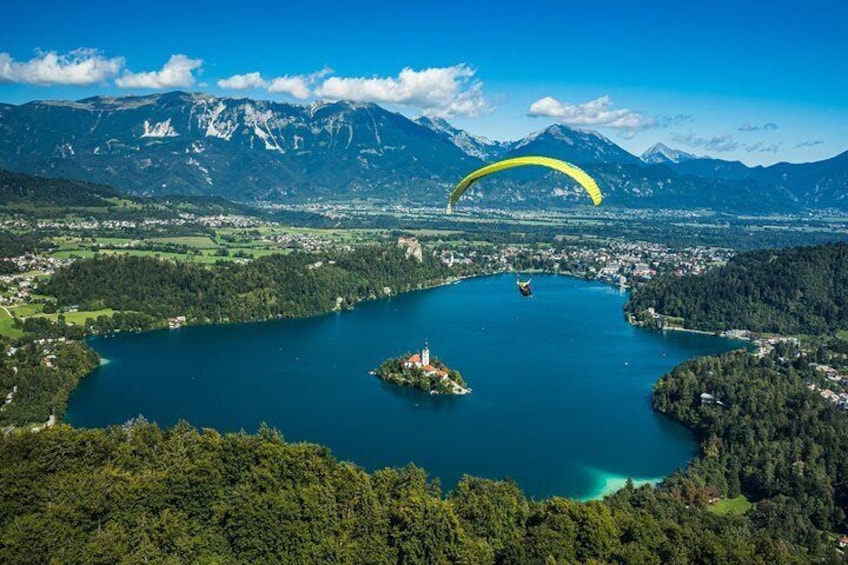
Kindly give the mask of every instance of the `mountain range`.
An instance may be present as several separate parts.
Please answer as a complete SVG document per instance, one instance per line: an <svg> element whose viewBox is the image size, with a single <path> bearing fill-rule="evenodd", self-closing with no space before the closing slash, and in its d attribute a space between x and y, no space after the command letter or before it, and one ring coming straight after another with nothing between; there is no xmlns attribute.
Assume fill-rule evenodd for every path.
<svg viewBox="0 0 848 565"><path fill-rule="evenodd" d="M317 200L392 200L407 203L441 205L451 187L468 172L494 159L525 155L546 155L566 160L586 169L598 179L607 205L649 208L707 208L736 213L794 212L825 208L848 209L848 151L828 160L803 164L781 163L767 167L748 167L742 163L699 157L658 144L638 158L599 133L557 124L513 142L493 141L457 128L441 118L422 117L412 120L374 104L341 101L303 105L239 98L222 98L205 94L172 92L143 96L97 97L74 101L36 101L20 105L0 104L0 168L26 173L109 184L123 191L148 195L176 194L221 196L236 201L299 202ZM533 208L587 203L569 178L537 168L505 173L477 184L468 192L462 203Z"/></svg>

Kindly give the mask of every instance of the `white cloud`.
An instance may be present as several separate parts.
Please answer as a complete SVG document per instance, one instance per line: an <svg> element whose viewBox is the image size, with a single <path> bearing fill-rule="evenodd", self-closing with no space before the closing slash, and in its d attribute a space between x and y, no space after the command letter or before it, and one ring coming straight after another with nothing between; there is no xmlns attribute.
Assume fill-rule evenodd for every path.
<svg viewBox="0 0 848 565"><path fill-rule="evenodd" d="M118 74L124 64L123 57L105 58L98 51L91 49L78 49L65 54L58 54L52 51L43 53L39 52L36 57L26 62L17 62L6 52L0 53L0 83L7 82L43 85L67 85L82 86L102 83Z"/></svg>
<svg viewBox="0 0 848 565"><path fill-rule="evenodd" d="M560 101L549 96L538 100L531 105L528 114L532 117L551 117L566 125L603 127L628 131L632 133L662 125L656 118L645 116L626 108L614 109L610 96L603 96L582 104L572 104Z"/></svg>
<svg viewBox="0 0 848 565"><path fill-rule="evenodd" d="M244 90L254 88L268 88L268 83L264 80L259 72L251 72L253 73L237 74L225 79L217 81L218 88L237 90Z"/></svg>
<svg viewBox="0 0 848 565"><path fill-rule="evenodd" d="M299 99L305 99L312 95L311 86L333 72L330 68L325 68L316 72L304 75L284 75L267 81L258 71L244 74L237 74L217 82L219 88L235 90L244 90L252 88L262 88L273 94L286 94Z"/></svg>
<svg viewBox="0 0 848 565"><path fill-rule="evenodd" d="M191 59L182 54L174 54L170 58L161 70L141 73L133 73L126 70L123 75L115 81L120 88L139 88L158 89L181 88L194 86L196 81L193 72L202 66L202 59Z"/></svg>
<svg viewBox="0 0 848 565"><path fill-rule="evenodd" d="M287 94L299 99L303 99L308 98L311 94L308 77L303 75L298 75L292 76L286 75L280 77L274 78L268 88L269 93Z"/></svg>
<svg viewBox="0 0 848 565"><path fill-rule="evenodd" d="M355 77L329 77L314 91L317 96L332 100L347 100L395 104L416 107L426 114L440 116L474 116L486 112L490 107L482 92L482 83L474 78L476 71L463 63L449 67L429 68L418 71L406 67L395 77L375 77L371 78Z"/></svg>

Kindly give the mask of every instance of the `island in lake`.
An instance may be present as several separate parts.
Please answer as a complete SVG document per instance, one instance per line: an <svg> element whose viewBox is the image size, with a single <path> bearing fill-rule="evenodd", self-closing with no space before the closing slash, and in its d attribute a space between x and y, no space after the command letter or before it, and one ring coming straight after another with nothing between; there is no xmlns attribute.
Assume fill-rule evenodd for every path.
<svg viewBox="0 0 848 565"><path fill-rule="evenodd" d="M420 353L408 354L395 358L390 358L383 362L372 374L385 381L401 386L411 387L433 394L443 394L462 395L470 393L471 389L467 385L458 371L450 368L436 358L431 358L427 342Z"/></svg>

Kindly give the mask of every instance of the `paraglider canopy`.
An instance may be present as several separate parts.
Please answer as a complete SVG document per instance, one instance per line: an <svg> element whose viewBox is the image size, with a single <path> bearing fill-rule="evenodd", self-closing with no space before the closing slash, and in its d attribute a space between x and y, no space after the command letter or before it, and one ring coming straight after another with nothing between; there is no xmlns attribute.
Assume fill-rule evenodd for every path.
<svg viewBox="0 0 848 565"><path fill-rule="evenodd" d="M581 185L589 195L595 205L599 205L602 201L602 196L599 188L594 179L581 169L574 165L554 158L537 156L526 156L507 159L485 166L469 174L459 182L449 197L446 213L451 213L454 206L465 191L476 181L490 174L517 167L534 165L547 167L567 174Z"/></svg>

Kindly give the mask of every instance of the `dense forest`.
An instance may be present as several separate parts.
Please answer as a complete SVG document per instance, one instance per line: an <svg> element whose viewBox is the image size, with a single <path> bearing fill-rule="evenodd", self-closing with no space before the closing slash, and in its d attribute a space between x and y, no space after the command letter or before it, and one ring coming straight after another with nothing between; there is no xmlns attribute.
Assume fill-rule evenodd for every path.
<svg viewBox="0 0 848 565"><path fill-rule="evenodd" d="M141 220L155 218L172 218L182 212L198 214L237 214L263 217L269 215L252 206L230 202L220 197L203 195L189 196L178 195L155 197L146 197L124 194L110 186L68 179L44 177L12 172L0 168L0 212L25 217L48 217L57 218L76 215L85 217L115 220Z"/></svg>
<svg viewBox="0 0 848 565"><path fill-rule="evenodd" d="M5 231L0 231L0 257L14 257L40 250L48 246L40 235L32 234L18 234ZM9 272L18 271L16 268Z"/></svg>
<svg viewBox="0 0 848 565"><path fill-rule="evenodd" d="M21 346L11 349L4 339L0 341L0 365L0 396L4 401L11 392L11 400L0 407L0 427L45 423L52 413L59 421L63 416L68 396L82 378L93 370L98 364L97 354L80 342L46 342L42 340L32 340Z"/></svg>
<svg viewBox="0 0 848 565"><path fill-rule="evenodd" d="M443 281L450 273L447 267L429 253L424 253L420 261L408 256L405 249L394 246L370 246L339 253L274 255L243 264L227 263L211 267L190 263L179 263L144 257L110 256L78 261L55 274L39 291L57 298L59 306L78 305L81 309L96 310L106 307L137 312L158 318L185 315L190 322L234 322L313 315L351 306L365 299L394 294Z"/></svg>
<svg viewBox="0 0 848 565"><path fill-rule="evenodd" d="M413 466L367 473L354 465L336 461L326 448L309 444L289 444L275 431L263 428L257 435L199 432L183 422L166 431L140 420L104 430L75 430L62 425L37 433L12 433L0 442L0 563L368 563L437 564L639 563L643 564L802 563L837 555L816 538L806 548L786 538L781 519L794 508L759 507L747 517L718 517L683 500L672 491L629 487L603 502L581 503L556 497L540 502L528 500L514 483L465 477L453 491L443 495L437 481L428 481L425 471Z"/></svg>
<svg viewBox="0 0 848 565"><path fill-rule="evenodd" d="M657 383L654 392L654 408L685 424L695 432L701 443L701 456L690 465L689 474L716 488L723 495L733 497L741 492L764 505L777 503L803 509L786 525L787 535L800 544L817 535L815 528L830 531L845 529L848 510L848 418L842 409L806 388L817 376L809 357L785 348L761 358L742 351L693 360L676 368ZM715 402L700 400L703 393L714 395Z"/></svg>
<svg viewBox="0 0 848 565"><path fill-rule="evenodd" d="M748 329L753 331L786 334L821 334L848 328L848 244L839 243L810 247L756 251L739 254L725 265L698 276L677 277L670 275L659 277L635 290L627 307L629 312L643 320L649 307L666 316L683 318L685 327L706 330Z"/></svg>
<svg viewBox="0 0 848 565"><path fill-rule="evenodd" d="M0 206L8 208L20 207L24 209L32 209L48 207L90 207L103 206L107 204L107 199L116 199L120 197L119 193L114 189L110 187L87 182L57 178L49 178L11 172L0 168Z"/></svg>

